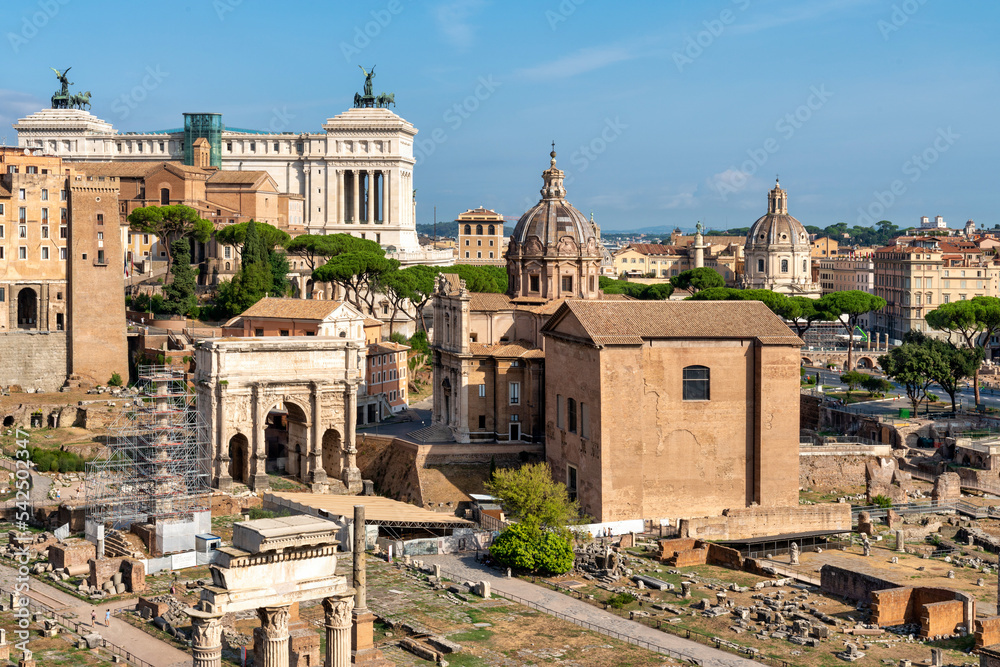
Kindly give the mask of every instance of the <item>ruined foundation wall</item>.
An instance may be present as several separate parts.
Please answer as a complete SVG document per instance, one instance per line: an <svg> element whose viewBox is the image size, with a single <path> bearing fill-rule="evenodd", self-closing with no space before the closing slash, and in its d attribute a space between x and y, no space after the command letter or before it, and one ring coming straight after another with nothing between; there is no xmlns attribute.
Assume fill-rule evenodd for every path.
<svg viewBox="0 0 1000 667"><path fill-rule="evenodd" d="M975 625L975 648L979 649L1000 644L1000 616L996 616L988 618L976 620ZM1000 660L994 663L1000 667Z"/></svg>
<svg viewBox="0 0 1000 667"><path fill-rule="evenodd" d="M872 592L887 589L895 589L902 588L897 583L862 573L830 565L824 565L821 569L821 590L836 596L866 603L870 601Z"/></svg>
<svg viewBox="0 0 1000 667"><path fill-rule="evenodd" d="M964 623L964 603L960 600L953 600L926 604L922 608L920 620L921 632L921 638L930 638L942 636L950 636L956 632L956 628Z"/></svg>
<svg viewBox="0 0 1000 667"><path fill-rule="evenodd" d="M722 516L687 519L681 521L681 536L709 540L744 539L791 533L819 531L834 531L851 532L851 505L844 503L804 506L764 508L760 507L743 508L726 510Z"/></svg>

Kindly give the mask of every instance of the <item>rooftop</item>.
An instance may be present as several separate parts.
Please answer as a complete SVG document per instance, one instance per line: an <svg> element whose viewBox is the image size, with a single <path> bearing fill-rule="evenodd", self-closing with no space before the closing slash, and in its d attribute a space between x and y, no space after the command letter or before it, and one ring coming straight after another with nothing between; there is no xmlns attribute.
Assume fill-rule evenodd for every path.
<svg viewBox="0 0 1000 667"><path fill-rule="evenodd" d="M289 298L266 297L262 299L241 314L242 318L267 318L323 321L343 304L339 301Z"/></svg>

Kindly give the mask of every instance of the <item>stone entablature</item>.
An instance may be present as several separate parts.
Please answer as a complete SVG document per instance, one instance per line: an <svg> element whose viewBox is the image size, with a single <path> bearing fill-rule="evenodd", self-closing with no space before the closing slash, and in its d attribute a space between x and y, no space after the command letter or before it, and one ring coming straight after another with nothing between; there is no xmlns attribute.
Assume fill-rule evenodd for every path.
<svg viewBox="0 0 1000 667"><path fill-rule="evenodd" d="M236 480L258 491L267 489L268 444L264 432L269 411L284 408L287 418L286 470L318 491L360 491L360 474L356 463L355 434L358 390L362 382L367 349L363 337L280 337L234 338L201 341L196 352L197 373L195 378L199 409L209 430L213 486L228 490Z"/></svg>

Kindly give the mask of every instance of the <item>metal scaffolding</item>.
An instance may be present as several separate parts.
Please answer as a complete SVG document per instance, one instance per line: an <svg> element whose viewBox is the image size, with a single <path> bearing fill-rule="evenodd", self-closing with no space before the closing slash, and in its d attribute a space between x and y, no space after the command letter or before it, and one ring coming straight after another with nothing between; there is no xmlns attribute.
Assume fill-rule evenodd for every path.
<svg viewBox="0 0 1000 667"><path fill-rule="evenodd" d="M133 523L154 523L168 519L187 519L209 509L209 475L207 453L207 433L196 408L194 395L187 386L183 371L168 366L152 365L139 368L138 394L130 397L121 414L110 429L107 445L93 462L88 463L86 479L87 520L112 528L124 528Z"/></svg>

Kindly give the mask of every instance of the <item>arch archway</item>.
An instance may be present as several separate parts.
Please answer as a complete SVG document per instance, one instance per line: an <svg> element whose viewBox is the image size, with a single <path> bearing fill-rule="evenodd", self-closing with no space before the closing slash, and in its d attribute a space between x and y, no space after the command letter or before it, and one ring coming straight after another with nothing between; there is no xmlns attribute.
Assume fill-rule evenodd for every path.
<svg viewBox="0 0 1000 667"><path fill-rule="evenodd" d="M812 366L813 364L812 360L807 357L802 357L801 362L802 365L807 366Z"/></svg>
<svg viewBox="0 0 1000 667"><path fill-rule="evenodd" d="M38 296L34 289L29 287L26 287L19 290L17 298L17 318L18 328L23 329L37 329L37 322Z"/></svg>
<svg viewBox="0 0 1000 667"><path fill-rule="evenodd" d="M870 357L864 356L859 358L857 364L856 363L857 368L866 369L875 369L875 361Z"/></svg>
<svg viewBox="0 0 1000 667"><path fill-rule="evenodd" d="M230 439L228 448L229 456L229 474L233 481L246 484L249 482L249 441L245 435L238 433Z"/></svg>
<svg viewBox="0 0 1000 667"><path fill-rule="evenodd" d="M296 475L301 468L301 460L308 447L308 437L309 421L304 408L296 403L288 401L281 401L271 407L266 416L264 429L265 457L265 471L280 474L288 473ZM289 463L293 455L296 459Z"/></svg>
<svg viewBox="0 0 1000 667"><path fill-rule="evenodd" d="M343 440L339 431L335 429L330 428L323 433L321 448L323 468L330 479L340 479L342 475L343 463L343 455L342 448Z"/></svg>

